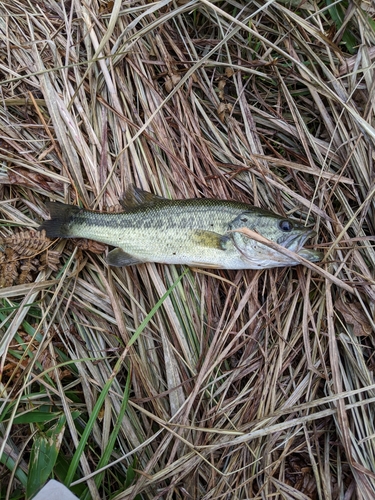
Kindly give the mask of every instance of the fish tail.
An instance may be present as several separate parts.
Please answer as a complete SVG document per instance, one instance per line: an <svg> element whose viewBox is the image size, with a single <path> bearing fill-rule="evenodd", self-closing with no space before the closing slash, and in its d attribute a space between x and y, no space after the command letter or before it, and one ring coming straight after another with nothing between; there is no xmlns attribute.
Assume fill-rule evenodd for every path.
<svg viewBox="0 0 375 500"><path fill-rule="evenodd" d="M58 202L46 202L46 205L50 213L51 219L44 221L38 229L40 231L45 230L47 238L68 238L73 236L70 226L73 219L81 210L79 207Z"/></svg>

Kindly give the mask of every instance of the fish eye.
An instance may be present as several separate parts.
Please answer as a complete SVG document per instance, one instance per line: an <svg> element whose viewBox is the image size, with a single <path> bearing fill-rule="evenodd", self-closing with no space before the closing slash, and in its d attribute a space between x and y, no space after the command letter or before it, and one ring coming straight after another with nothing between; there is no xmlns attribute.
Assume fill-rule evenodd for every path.
<svg viewBox="0 0 375 500"><path fill-rule="evenodd" d="M279 221L278 225L281 230L285 232L289 232L293 229L293 225L291 221L287 220L283 220Z"/></svg>

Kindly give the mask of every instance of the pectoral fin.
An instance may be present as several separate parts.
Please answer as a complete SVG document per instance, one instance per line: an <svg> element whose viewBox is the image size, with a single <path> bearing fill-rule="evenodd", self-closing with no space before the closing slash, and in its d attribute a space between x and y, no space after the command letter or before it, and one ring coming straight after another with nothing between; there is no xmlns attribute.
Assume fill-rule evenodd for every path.
<svg viewBox="0 0 375 500"><path fill-rule="evenodd" d="M107 257L107 263L111 266L118 267L134 265L139 264L143 262L135 257L127 253L120 248L117 248L111 251L110 251Z"/></svg>
<svg viewBox="0 0 375 500"><path fill-rule="evenodd" d="M194 233L194 242L204 247L212 248L220 250L226 250L226 244L229 238L218 233L211 231L199 230Z"/></svg>

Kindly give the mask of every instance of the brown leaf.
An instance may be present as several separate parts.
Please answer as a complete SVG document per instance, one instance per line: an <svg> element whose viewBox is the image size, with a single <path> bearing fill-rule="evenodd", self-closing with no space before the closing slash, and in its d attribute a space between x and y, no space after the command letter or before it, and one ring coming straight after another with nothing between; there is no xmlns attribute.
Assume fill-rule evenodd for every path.
<svg viewBox="0 0 375 500"><path fill-rule="evenodd" d="M218 95L221 100L224 100L225 96L225 92L226 80L222 79L218 82Z"/></svg>
<svg viewBox="0 0 375 500"><path fill-rule="evenodd" d="M335 307L341 314L348 325L352 326L354 335L357 336L367 336L371 334L372 328L359 302L357 301L345 301L345 303L341 297L335 302Z"/></svg>
<svg viewBox="0 0 375 500"><path fill-rule="evenodd" d="M0 244L10 248L23 257L30 257L44 250L49 246L51 242L46 236L45 231L26 230L15 233L10 236L4 238L0 238Z"/></svg>
<svg viewBox="0 0 375 500"><path fill-rule="evenodd" d="M46 251L41 255L40 262L39 270L42 270L46 268L49 268L55 271L57 271L59 266L60 252L51 250L50 249L46 249Z"/></svg>
<svg viewBox="0 0 375 500"><path fill-rule="evenodd" d="M105 252L106 246L105 244L91 240L85 239L80 239L75 241L76 246L80 249L83 250L87 251L87 250L95 254L101 254Z"/></svg>
<svg viewBox="0 0 375 500"><path fill-rule="evenodd" d="M165 88L167 92L171 92L172 90L178 83L181 79L181 76L177 74L172 74L171 76L167 76L165 80Z"/></svg>
<svg viewBox="0 0 375 500"><path fill-rule="evenodd" d="M47 176L30 170L25 168L14 168L8 170L8 176L10 184L15 184L21 186L27 187L34 188L40 187L45 190L51 192L61 191L63 188L63 183L55 180Z"/></svg>
<svg viewBox="0 0 375 500"><path fill-rule="evenodd" d="M232 112L233 106L229 103L227 103L221 102L218 107L217 110L218 115L220 120L221 120L224 124L226 115L231 113Z"/></svg>

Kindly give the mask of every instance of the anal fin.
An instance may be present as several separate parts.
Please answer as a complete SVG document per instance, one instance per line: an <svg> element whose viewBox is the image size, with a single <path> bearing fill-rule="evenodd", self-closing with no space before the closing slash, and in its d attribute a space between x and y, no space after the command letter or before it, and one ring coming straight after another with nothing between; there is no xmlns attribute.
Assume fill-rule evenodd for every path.
<svg viewBox="0 0 375 500"><path fill-rule="evenodd" d="M110 266L117 267L136 265L144 262L131 255L126 252L120 248L117 248L111 251L110 251L107 257L107 262Z"/></svg>

